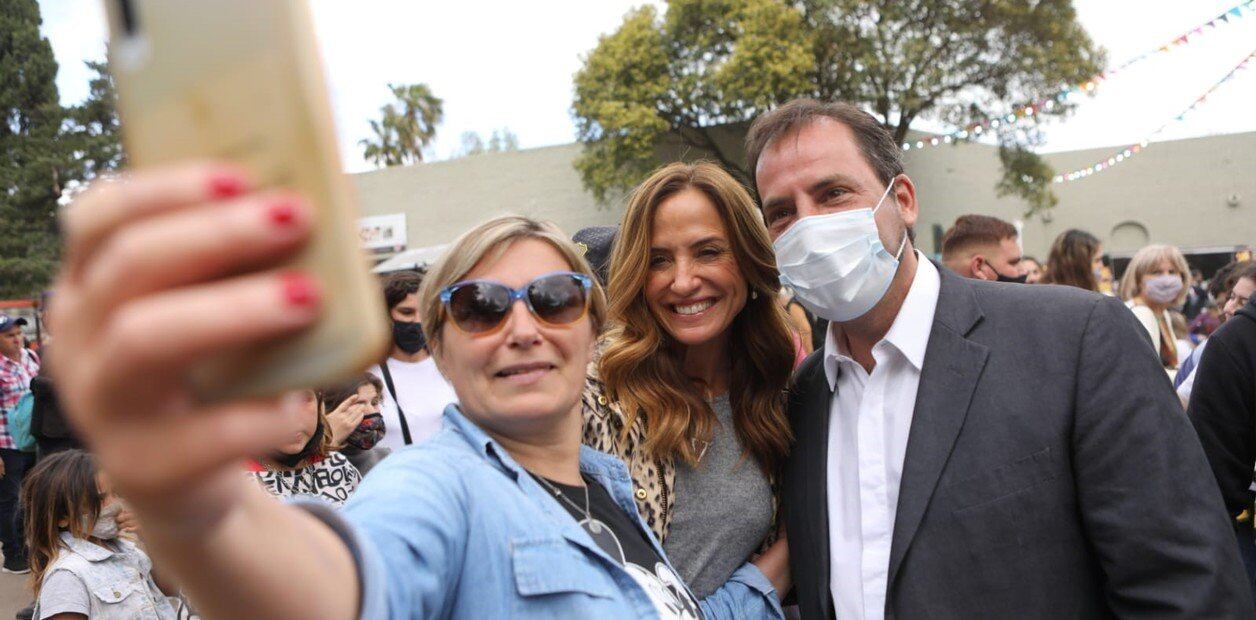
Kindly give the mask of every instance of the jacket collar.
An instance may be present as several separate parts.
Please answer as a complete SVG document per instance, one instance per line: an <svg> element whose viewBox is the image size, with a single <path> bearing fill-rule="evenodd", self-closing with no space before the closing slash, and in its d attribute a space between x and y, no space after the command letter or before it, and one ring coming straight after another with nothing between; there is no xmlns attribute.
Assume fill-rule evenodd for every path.
<svg viewBox="0 0 1256 620"><path fill-rule="evenodd" d="M884 340L892 344L917 371L923 368L925 354L939 299L940 281L940 270L929 260L917 251L917 267L909 290ZM842 362L854 363L846 351L842 350L837 334L838 325L832 324L827 332L824 348L824 371L830 390L835 390L839 367Z"/></svg>
<svg viewBox="0 0 1256 620"><path fill-rule="evenodd" d="M909 549L964 424L975 391L989 356L989 348L968 338L983 317L973 283L941 268L941 283L937 307L919 385L903 468L889 562L888 587L894 587L897 573Z"/></svg>
<svg viewBox="0 0 1256 620"><path fill-rule="evenodd" d="M77 538L67 531L60 532L60 539L63 544L74 553L92 562L100 562L111 558L118 553L107 548L87 540Z"/></svg>

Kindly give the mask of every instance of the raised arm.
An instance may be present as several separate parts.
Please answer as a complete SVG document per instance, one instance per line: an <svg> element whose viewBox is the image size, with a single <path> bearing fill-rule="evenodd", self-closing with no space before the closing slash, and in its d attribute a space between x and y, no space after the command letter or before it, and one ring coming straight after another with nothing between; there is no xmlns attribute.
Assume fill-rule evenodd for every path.
<svg viewBox="0 0 1256 620"><path fill-rule="evenodd" d="M330 528L303 511L274 501L239 472L240 458L263 453L290 435L299 409L276 399L245 401L210 406L196 405L185 387L191 364L212 355L297 332L313 324L320 306L318 284L303 275L279 270L277 265L303 247L310 229L310 216L299 197L280 192L254 193L244 172L222 165L199 164L142 173L120 180L98 182L64 214L65 260L50 318L58 335L58 351L51 362L66 410L142 523L153 559L180 582L206 618L354 618L360 598L355 566L348 548Z"/></svg>

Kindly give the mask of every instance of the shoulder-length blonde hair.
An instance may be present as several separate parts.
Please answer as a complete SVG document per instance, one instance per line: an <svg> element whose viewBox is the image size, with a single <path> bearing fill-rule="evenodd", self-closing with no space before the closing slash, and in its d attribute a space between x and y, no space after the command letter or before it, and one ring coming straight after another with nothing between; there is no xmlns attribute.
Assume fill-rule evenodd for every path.
<svg viewBox="0 0 1256 620"><path fill-rule="evenodd" d="M588 313L596 333L606 321L606 297L592 270L578 248L554 224L516 215L502 215L483 223L462 234L432 267L424 278L418 296L424 331L432 352L438 352L442 343L441 331L448 319L440 299L441 290L460 281L485 258L495 259L503 254L514 241L521 239L537 239L549 244L564 257L571 271L590 276L594 283L590 293Z"/></svg>
<svg viewBox="0 0 1256 620"><path fill-rule="evenodd" d="M744 449L754 456L765 473L773 474L786 456L792 435L784 411L783 395L789 381L794 355L788 320L777 299L780 286L771 241L750 195L733 177L717 166L706 162L694 164L676 163L662 167L632 192L610 262L610 329L598 369L610 397L618 401L627 417L626 433L640 416L645 419L646 451L661 457L676 456L695 464L701 452L695 443L711 440L716 420L711 407L682 370L683 347L666 332L651 311L643 292L649 272L652 221L661 202L685 189L697 189L713 202L726 231L736 263L752 294L730 328L730 398L736 433Z"/></svg>
<svg viewBox="0 0 1256 620"><path fill-rule="evenodd" d="M1190 270L1184 256L1177 247L1169 245L1149 245L1139 250L1132 259L1121 278L1119 290L1122 300L1128 301L1143 294L1142 283L1144 276L1158 268L1162 261L1167 260L1176 268L1183 285L1177 297L1168 306L1179 306L1187 296L1190 283Z"/></svg>

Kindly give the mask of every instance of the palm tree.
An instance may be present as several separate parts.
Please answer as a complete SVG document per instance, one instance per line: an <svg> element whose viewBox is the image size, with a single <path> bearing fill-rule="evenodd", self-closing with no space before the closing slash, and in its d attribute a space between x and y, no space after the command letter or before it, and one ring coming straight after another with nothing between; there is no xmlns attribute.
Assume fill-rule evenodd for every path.
<svg viewBox="0 0 1256 620"><path fill-rule="evenodd" d="M423 150L435 139L436 127L443 119L443 101L434 95L426 84L401 85L388 84L397 101L381 106L382 119L369 121L374 137L360 141L365 159L377 165L392 166L423 162Z"/></svg>

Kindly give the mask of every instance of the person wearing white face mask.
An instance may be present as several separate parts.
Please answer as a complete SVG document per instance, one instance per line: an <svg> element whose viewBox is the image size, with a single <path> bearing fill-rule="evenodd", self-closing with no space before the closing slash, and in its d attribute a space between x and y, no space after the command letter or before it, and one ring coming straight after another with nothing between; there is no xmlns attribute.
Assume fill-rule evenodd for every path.
<svg viewBox="0 0 1256 620"><path fill-rule="evenodd" d="M1251 617L1256 614L1222 503L1202 451L1136 321L1117 300L1071 287L1015 285L966 279L938 268L915 250L911 231L919 213L915 186L903 170L899 146L881 123L851 105L798 99L755 120L747 138L748 157L783 280L810 311L832 321L825 343L796 372L787 408L795 440L783 470L781 491L795 591L803 618L1094 617L1133 615L1155 609L1182 616Z"/></svg>
<svg viewBox="0 0 1256 620"><path fill-rule="evenodd" d="M1179 352L1177 344L1178 336L1173 330L1169 310L1182 304L1188 289L1189 268L1183 255L1176 247L1165 245L1151 245L1143 248L1136 253L1121 278L1120 295L1147 332L1163 366L1171 371L1177 368L1179 361L1189 355L1189 351Z"/></svg>

